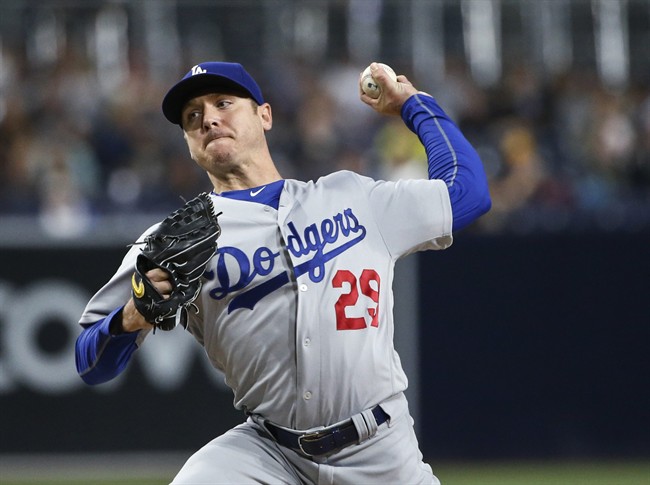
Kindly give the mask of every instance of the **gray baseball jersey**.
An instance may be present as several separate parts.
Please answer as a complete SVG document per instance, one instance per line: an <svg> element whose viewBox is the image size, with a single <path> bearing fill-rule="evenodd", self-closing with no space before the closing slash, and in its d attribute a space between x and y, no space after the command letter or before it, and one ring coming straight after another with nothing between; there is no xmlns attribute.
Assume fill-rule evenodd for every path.
<svg viewBox="0 0 650 485"><path fill-rule="evenodd" d="M395 261L407 254L423 249L443 249L451 245L452 218L448 189L442 180L377 181L344 170L309 183L285 179L277 210L268 205L212 195L222 228L218 251L211 260L197 304L199 313L191 313L187 330L203 345L214 367L224 372L227 384L234 390L234 406L264 417L281 426L301 430L334 424L404 391L408 383L393 345L393 303L392 282ZM134 245L113 278L90 301L80 323L96 322L129 300L130 280L139 247ZM138 345L148 333L142 332Z"/></svg>

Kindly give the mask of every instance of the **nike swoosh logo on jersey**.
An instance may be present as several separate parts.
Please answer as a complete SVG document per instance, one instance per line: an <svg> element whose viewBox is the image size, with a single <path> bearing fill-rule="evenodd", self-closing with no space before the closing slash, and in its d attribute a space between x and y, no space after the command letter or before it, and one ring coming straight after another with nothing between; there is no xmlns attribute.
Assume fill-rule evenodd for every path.
<svg viewBox="0 0 650 485"><path fill-rule="evenodd" d="M253 190L250 191L250 195L251 197L255 197L256 196L266 188L266 186L264 186L259 189L255 191Z"/></svg>

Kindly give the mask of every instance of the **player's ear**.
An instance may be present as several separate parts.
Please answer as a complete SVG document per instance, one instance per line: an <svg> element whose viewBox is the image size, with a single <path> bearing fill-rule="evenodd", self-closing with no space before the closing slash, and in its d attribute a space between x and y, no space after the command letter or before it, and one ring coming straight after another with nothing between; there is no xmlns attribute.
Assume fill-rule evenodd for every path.
<svg viewBox="0 0 650 485"><path fill-rule="evenodd" d="M271 107L269 103L265 103L262 105L258 106L257 110L262 122L262 125L265 131L269 131L272 127L272 111Z"/></svg>

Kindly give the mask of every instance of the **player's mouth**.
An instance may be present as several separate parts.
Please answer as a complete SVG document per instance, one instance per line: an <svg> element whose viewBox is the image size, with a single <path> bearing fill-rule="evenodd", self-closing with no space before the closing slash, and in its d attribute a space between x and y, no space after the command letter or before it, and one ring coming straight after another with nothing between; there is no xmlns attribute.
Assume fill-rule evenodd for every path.
<svg viewBox="0 0 650 485"><path fill-rule="evenodd" d="M212 134L208 135L205 141L204 147L206 147L212 143L214 141L223 140L221 139L228 138L232 138L231 136L225 133L210 133Z"/></svg>

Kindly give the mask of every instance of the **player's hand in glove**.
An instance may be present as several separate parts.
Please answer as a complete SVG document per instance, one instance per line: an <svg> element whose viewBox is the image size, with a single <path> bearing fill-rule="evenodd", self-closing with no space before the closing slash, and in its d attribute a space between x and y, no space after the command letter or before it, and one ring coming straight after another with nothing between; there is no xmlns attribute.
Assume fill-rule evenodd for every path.
<svg viewBox="0 0 650 485"><path fill-rule="evenodd" d="M145 320L141 313L139 313L135 306L133 297L132 296L123 309L119 319L114 319L111 325L111 333L115 335L127 332L133 332L144 329L150 329L153 325ZM165 299L170 297L173 286L171 282L169 274L161 269L157 268L147 272L146 277L153 285L158 293Z"/></svg>
<svg viewBox="0 0 650 485"><path fill-rule="evenodd" d="M138 255L132 279L132 297L135 308L155 329L172 330L177 324L187 327L187 312L190 307L198 308L193 303L198 296L201 288L201 278L209 261L217 250L217 240L221 231L210 196L204 192L164 219L154 231L145 238L142 252Z"/></svg>

